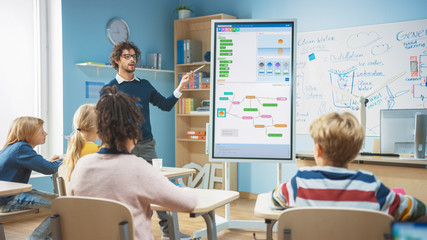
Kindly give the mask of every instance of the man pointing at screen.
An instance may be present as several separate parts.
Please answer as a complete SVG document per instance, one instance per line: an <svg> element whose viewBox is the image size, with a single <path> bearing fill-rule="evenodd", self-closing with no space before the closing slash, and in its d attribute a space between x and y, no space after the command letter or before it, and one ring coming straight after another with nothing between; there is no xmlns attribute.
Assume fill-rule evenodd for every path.
<svg viewBox="0 0 427 240"><path fill-rule="evenodd" d="M131 42L126 41L115 44L113 50L110 56L110 61L114 69L118 71L115 78L109 82L106 86L117 86L119 91L121 91L140 99L139 104L142 106L141 111L143 113L145 120L142 124L141 128L142 134L142 139L139 139L132 153L142 158L151 163L153 158L157 158L157 154L155 148L156 143L151 130L150 111L150 103L164 111L170 111L182 95L182 90L189 80L194 78L194 73L191 72L184 75L180 83L173 93L167 98L160 94L151 84L148 80L139 78L134 75L137 60L140 55L140 51L138 47ZM162 232L162 238L169 238L168 230L167 217L165 212L158 212L157 211ZM180 233L181 239L189 239L192 238L188 235Z"/></svg>

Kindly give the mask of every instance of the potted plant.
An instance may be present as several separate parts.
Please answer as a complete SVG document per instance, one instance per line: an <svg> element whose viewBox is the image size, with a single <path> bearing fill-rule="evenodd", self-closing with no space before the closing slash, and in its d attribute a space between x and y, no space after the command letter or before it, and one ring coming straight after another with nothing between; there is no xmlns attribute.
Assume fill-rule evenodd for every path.
<svg viewBox="0 0 427 240"><path fill-rule="evenodd" d="M175 13L176 11L179 15L179 19L183 19L188 18L190 17L190 13L194 11L192 10L190 5L179 4L179 8L178 6L175 10Z"/></svg>

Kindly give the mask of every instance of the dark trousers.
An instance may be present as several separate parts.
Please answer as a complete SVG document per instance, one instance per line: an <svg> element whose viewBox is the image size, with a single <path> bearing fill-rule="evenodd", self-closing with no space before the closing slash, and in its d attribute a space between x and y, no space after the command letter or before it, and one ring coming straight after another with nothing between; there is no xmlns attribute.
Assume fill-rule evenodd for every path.
<svg viewBox="0 0 427 240"><path fill-rule="evenodd" d="M152 164L152 160L153 158L157 158L157 154L155 150L155 147L156 143L154 139L151 139L147 140L140 140L132 151L133 154L144 159L151 164ZM160 228L163 232L168 233L168 229L167 216L166 212L162 211L156 211L159 221Z"/></svg>

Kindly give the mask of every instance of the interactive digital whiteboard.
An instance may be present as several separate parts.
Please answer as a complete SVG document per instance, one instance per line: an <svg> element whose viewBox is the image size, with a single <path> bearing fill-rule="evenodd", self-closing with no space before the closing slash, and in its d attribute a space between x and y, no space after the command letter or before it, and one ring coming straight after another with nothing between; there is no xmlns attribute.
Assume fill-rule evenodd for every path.
<svg viewBox="0 0 427 240"><path fill-rule="evenodd" d="M212 20L211 95L211 112L210 116L211 129L209 138L210 146L210 161L216 161L291 161L295 159L295 66L296 20Z"/></svg>

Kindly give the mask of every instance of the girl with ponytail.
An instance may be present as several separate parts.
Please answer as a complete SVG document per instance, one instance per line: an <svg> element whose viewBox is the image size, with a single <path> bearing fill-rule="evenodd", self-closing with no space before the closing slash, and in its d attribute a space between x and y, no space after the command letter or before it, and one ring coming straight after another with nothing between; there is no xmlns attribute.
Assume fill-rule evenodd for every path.
<svg viewBox="0 0 427 240"><path fill-rule="evenodd" d="M74 115L73 120L73 133L70 138L67 150L66 157L60 170L60 176L65 176L65 179L69 182L73 171L76 165L78 160L85 155L97 152L101 147L95 143L98 136L96 123L97 119L96 110L96 106L93 104L84 104L78 108Z"/></svg>

